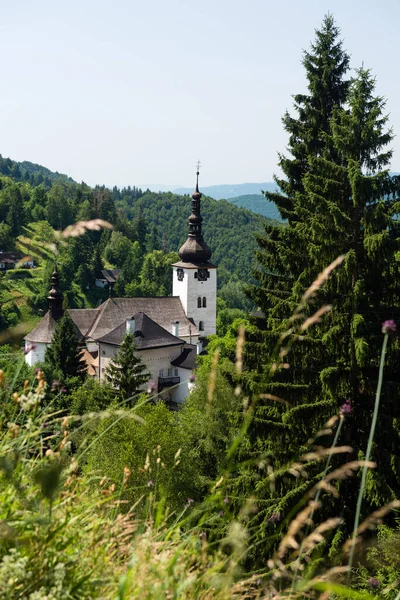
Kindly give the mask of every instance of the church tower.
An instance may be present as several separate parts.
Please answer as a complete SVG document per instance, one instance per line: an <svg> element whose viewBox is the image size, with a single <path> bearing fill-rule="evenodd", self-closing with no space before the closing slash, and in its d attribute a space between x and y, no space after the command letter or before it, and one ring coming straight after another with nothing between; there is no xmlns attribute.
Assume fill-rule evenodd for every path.
<svg viewBox="0 0 400 600"><path fill-rule="evenodd" d="M192 196L192 212L189 218L189 231L187 239L180 249L179 254L181 261L173 265L173 296L179 296L187 317L193 320L200 333L200 338L216 333L216 307L217 285L217 267L209 262L212 252L204 240L202 233L202 219L200 207L202 195L199 191L198 182L199 171L197 171L196 189Z"/></svg>

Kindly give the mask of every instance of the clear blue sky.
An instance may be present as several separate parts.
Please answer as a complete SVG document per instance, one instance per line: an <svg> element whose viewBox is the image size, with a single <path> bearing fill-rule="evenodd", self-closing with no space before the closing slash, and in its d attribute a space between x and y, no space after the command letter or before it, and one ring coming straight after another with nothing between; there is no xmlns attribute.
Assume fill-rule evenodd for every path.
<svg viewBox="0 0 400 600"><path fill-rule="evenodd" d="M326 12L331 11L341 29L345 47L351 55L354 69L363 63L377 76L377 92L386 97L394 133L400 134L400 84L398 59L400 2L393 0L285 0L113 0L70 0L62 2L45 0L2 2L0 28L2 67L0 73L0 153L16 160L31 160L90 183L132 185L156 183L190 185L194 182L194 164L199 157L203 165L201 181L203 185L271 180L276 169L277 151L284 151L286 139L281 123L282 114L291 104L291 95L305 90L305 77L301 61L302 49L307 49ZM394 141L393 170L400 170L400 140L398 136Z"/></svg>

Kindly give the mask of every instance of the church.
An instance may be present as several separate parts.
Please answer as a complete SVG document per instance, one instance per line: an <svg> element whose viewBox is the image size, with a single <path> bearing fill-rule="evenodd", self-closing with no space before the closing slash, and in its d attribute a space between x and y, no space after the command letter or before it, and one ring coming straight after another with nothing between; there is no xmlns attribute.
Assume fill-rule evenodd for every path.
<svg viewBox="0 0 400 600"><path fill-rule="evenodd" d="M173 291L171 297L133 298L109 298L98 307L91 309L66 309L76 327L77 337L81 344L89 375L103 381L107 367L117 352L126 333L134 334L138 355L146 366L162 398L174 404L182 404L189 392L192 371L196 368L196 357L201 352L206 337L216 332L217 267L210 262L212 253L202 236L201 195L199 191L197 171L196 189L192 196L192 211L189 217L189 233L179 252L180 261L172 265ZM46 348L51 343L56 324L63 314L63 297L60 291L58 274L56 269L52 276L52 286L48 298L49 310L37 326L25 338L25 360L30 367L44 360Z"/></svg>

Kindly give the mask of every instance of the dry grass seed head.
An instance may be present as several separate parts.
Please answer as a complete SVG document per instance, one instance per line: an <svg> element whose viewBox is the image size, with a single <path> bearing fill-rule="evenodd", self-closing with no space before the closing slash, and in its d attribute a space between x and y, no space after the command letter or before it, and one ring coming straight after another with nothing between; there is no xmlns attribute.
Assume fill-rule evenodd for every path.
<svg viewBox="0 0 400 600"><path fill-rule="evenodd" d="M344 545L344 551L348 553L352 546L355 545L361 541L361 536L364 532L368 530L373 529L378 525L382 523L384 517L390 512L395 509L400 507L400 500L395 500L378 509L369 515L359 526L356 531L356 539L349 538Z"/></svg>
<svg viewBox="0 0 400 600"><path fill-rule="evenodd" d="M327 280L334 269L340 265L343 261L346 256L342 255L338 257L319 274L317 278L305 292L302 298L302 302L303 304L307 303L310 299L314 297L316 293L324 284Z"/></svg>
<svg viewBox="0 0 400 600"><path fill-rule="evenodd" d="M98 231L102 229L113 229L112 224L102 219L95 219L87 221L79 221L69 226L60 233L63 238L76 237L83 235L88 231Z"/></svg>
<svg viewBox="0 0 400 600"><path fill-rule="evenodd" d="M290 549L298 550L299 544L295 538L295 537L305 525L312 525L313 522L309 516L322 505L319 502L309 501L306 507L301 511L297 515L291 522L289 525L288 531L281 541L277 554L280 559L282 559Z"/></svg>
<svg viewBox="0 0 400 600"><path fill-rule="evenodd" d="M323 315L331 311L332 307L331 305L325 305L318 310L311 316L306 319L300 327L300 331L302 332L306 330L313 325L320 322Z"/></svg>
<svg viewBox="0 0 400 600"><path fill-rule="evenodd" d="M241 374L243 369L243 350L245 339L245 329L244 324L240 325L238 335L236 347L236 362L235 364L237 374Z"/></svg>

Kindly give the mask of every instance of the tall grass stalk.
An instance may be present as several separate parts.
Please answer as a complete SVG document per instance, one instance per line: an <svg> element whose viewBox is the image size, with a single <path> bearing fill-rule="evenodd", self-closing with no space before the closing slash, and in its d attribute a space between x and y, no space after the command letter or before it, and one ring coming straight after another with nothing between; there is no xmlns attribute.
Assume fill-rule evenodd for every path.
<svg viewBox="0 0 400 600"><path fill-rule="evenodd" d="M376 393L374 410L365 459L366 463L369 461L378 417L379 407L382 387L385 358L389 334L385 333L382 346L379 372L378 383ZM357 503L354 525L352 537L352 542L350 551L348 564L349 568L349 577L350 575L350 570L353 566L357 532L360 520L361 507L364 494L367 474L367 466L365 465L362 470L361 483Z"/></svg>

